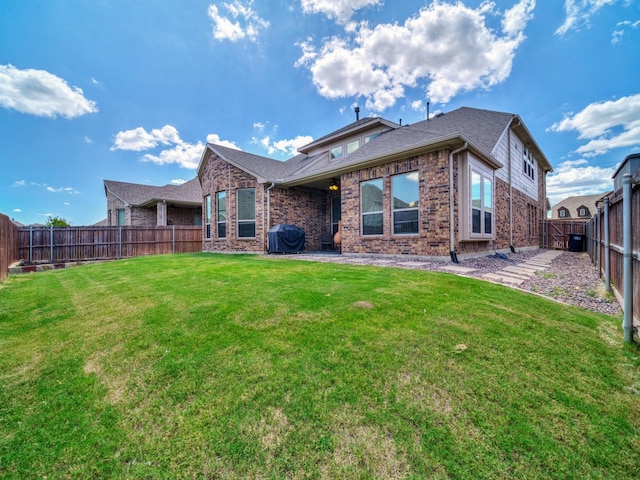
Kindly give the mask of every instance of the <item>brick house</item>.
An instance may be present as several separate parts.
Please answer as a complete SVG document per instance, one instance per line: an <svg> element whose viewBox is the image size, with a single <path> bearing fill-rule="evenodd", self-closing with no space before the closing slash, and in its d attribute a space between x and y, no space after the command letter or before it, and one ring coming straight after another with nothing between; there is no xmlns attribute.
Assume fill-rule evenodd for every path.
<svg viewBox="0 0 640 480"><path fill-rule="evenodd" d="M104 223L109 226L123 225L130 226L201 225L202 217L202 192L199 180L195 178L181 185L154 186L114 181L104 180L105 193L107 200L107 219Z"/></svg>
<svg viewBox="0 0 640 480"><path fill-rule="evenodd" d="M567 220L588 222L598 211L598 203L607 193L600 193L599 194L579 196L574 196L568 197L553 206L551 220Z"/></svg>
<svg viewBox="0 0 640 480"><path fill-rule="evenodd" d="M546 211L546 174L552 170L550 164L518 115L464 107L411 125L402 126L381 118L360 119L299 149L299 154L284 162L213 144L206 144L198 169L203 197L203 251L221 252L267 252L268 228L280 223L294 224L305 230L308 251L320 250L322 233L335 233L341 224L342 254L411 255L445 259L519 248L538 248L538 226Z"/></svg>

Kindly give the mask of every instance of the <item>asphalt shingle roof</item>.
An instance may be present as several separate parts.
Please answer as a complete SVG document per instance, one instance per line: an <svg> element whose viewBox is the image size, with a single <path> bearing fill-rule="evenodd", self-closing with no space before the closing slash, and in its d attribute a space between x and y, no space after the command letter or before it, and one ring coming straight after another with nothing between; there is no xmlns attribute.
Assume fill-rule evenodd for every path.
<svg viewBox="0 0 640 480"><path fill-rule="evenodd" d="M176 185L154 186L107 180L103 180L106 189L122 200L131 205L137 206L144 205L151 202L164 200L169 202L202 204L202 191L199 180L197 177L180 185Z"/></svg>
<svg viewBox="0 0 640 480"><path fill-rule="evenodd" d="M330 161L326 152L312 157L300 154L284 162L218 145L209 144L206 146L217 152L227 160L255 176L272 181L287 181L295 178L299 180L308 175L330 173L333 169L349 167L380 157L414 149L422 146L457 137L471 143L474 147L499 164L493 155L496 146L504 134L518 116L514 114L465 107L410 125L400 126L382 133L350 155L335 162ZM377 117L361 119L320 138L308 145L322 144L322 140L341 135L340 133L363 127L368 123L383 120ZM543 168L548 161L543 157ZM528 136L526 127L520 124Z"/></svg>

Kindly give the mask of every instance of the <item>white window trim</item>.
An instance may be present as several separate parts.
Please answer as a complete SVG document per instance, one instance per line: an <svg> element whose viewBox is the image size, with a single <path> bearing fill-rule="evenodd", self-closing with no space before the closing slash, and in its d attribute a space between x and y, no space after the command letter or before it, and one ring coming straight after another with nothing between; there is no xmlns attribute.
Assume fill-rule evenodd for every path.
<svg viewBox="0 0 640 480"><path fill-rule="evenodd" d="M484 163L467 153L461 163L462 176L459 189L460 197L460 241L488 241L495 240L496 236L496 214L495 210L496 198L496 181L495 172ZM471 173L473 170L481 175L481 198L484 203L484 178L489 179L492 185L491 226L491 234L484 233L484 216L485 209L481 208L481 227L483 233L473 233L472 223L473 217L471 182Z"/></svg>

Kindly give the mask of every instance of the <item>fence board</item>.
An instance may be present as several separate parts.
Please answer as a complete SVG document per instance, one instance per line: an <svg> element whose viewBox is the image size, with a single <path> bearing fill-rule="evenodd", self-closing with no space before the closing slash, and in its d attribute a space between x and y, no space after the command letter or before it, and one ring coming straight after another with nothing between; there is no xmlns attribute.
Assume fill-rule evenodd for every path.
<svg viewBox="0 0 640 480"><path fill-rule="evenodd" d="M548 249L568 250L569 246L569 241L570 235L575 234L585 235L586 222L579 222L568 220L542 220L541 230L540 247Z"/></svg>
<svg viewBox="0 0 640 480"><path fill-rule="evenodd" d="M611 286L622 306L624 299L624 257L623 198L620 190L609 196L609 202L608 225L605 225L605 217L603 209L594 216L587 226L587 242L590 247L588 251L592 262L599 270L606 282L606 261L605 256L607 251L604 241L604 229L608 227L609 231L609 262L610 268L609 277ZM633 256L631 273L632 277L632 317L636 326L640 318L640 183L636 179L632 189L631 205L632 243Z"/></svg>
<svg viewBox="0 0 640 480"><path fill-rule="evenodd" d="M6 215L0 214L0 282L5 279L8 273L8 269L11 264L19 258L17 247L18 228Z"/></svg>
<svg viewBox="0 0 640 480"><path fill-rule="evenodd" d="M59 263L71 261L101 260L160 254L198 252L202 250L202 227L177 226L149 227L31 227L18 229L18 257L29 263L41 263L46 262Z"/></svg>

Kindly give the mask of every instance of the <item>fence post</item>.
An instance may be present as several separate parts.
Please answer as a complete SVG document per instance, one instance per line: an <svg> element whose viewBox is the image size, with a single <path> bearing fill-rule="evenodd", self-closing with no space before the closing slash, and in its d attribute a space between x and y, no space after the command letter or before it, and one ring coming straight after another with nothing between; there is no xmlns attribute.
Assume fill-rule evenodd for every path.
<svg viewBox="0 0 640 480"><path fill-rule="evenodd" d="M172 225L172 253L175 254L175 225Z"/></svg>
<svg viewBox="0 0 640 480"><path fill-rule="evenodd" d="M118 247L119 245L118 252L118 257L119 259L122 258L122 226L120 226L119 228L119 232Z"/></svg>
<svg viewBox="0 0 640 480"><path fill-rule="evenodd" d="M33 264L33 228L31 225L29 228L29 264Z"/></svg>
<svg viewBox="0 0 640 480"><path fill-rule="evenodd" d="M624 305L623 309L624 315L623 321L624 341L630 343L633 341L633 332L632 328L633 316L633 296L632 273L632 253L631 208L632 199L631 182L631 174L627 173L623 175L623 280L623 293Z"/></svg>
<svg viewBox="0 0 640 480"><path fill-rule="evenodd" d="M606 292L611 293L611 282L610 259L610 243L609 220L609 198L605 196L604 201L604 241L605 257L604 261L605 265L605 280Z"/></svg>

